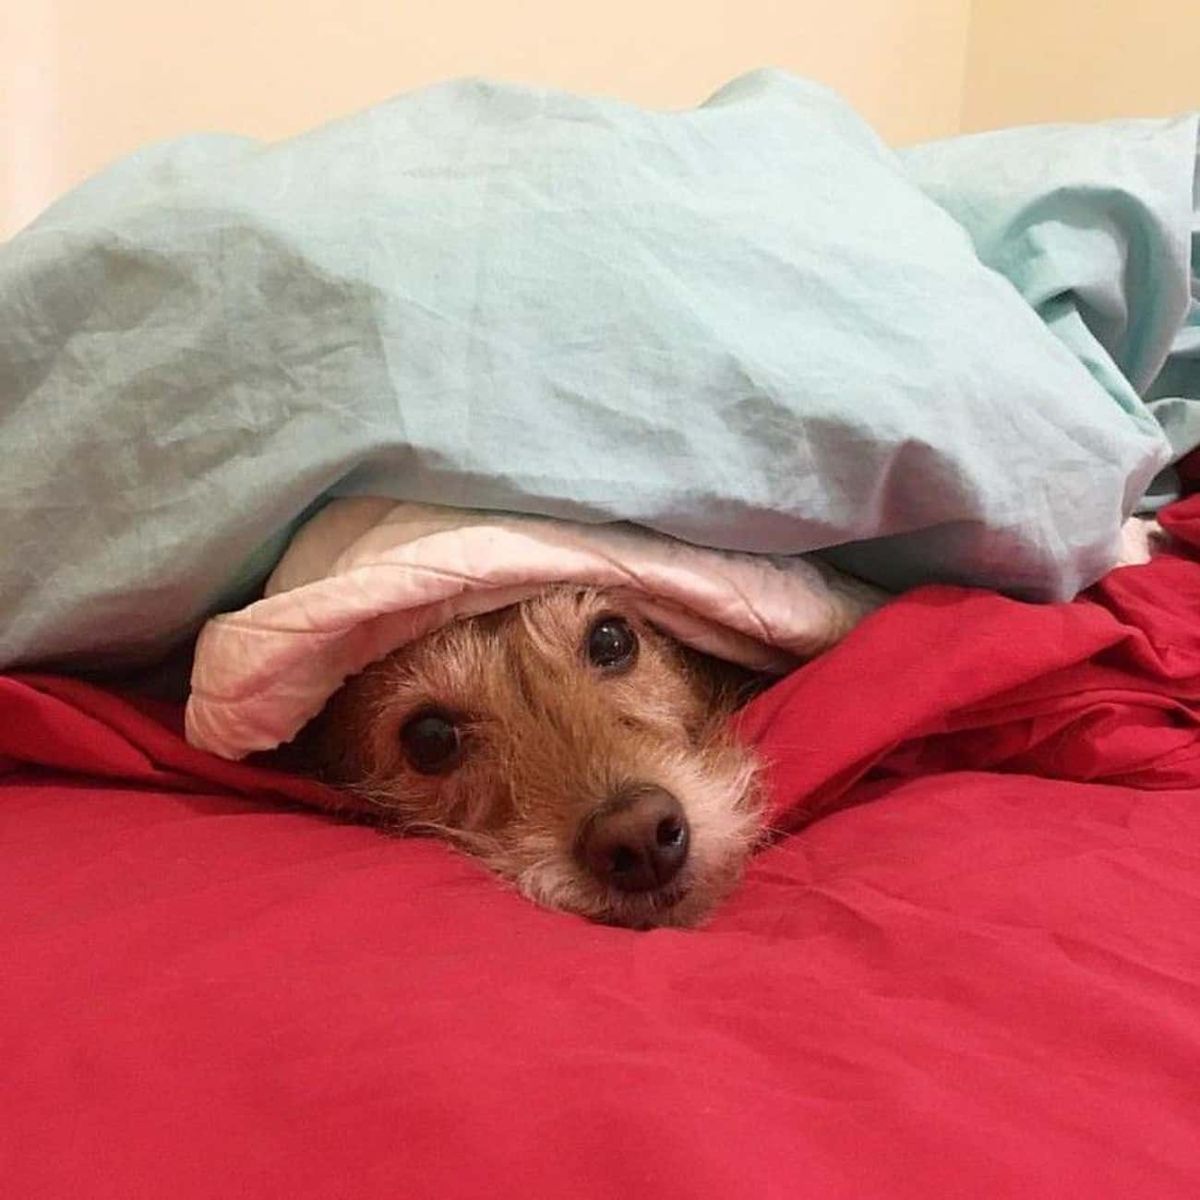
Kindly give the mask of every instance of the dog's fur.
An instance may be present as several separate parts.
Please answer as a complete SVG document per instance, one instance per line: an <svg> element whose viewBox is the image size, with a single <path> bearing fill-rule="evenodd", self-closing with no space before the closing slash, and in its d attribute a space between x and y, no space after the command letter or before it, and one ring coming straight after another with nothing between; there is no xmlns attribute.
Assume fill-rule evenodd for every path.
<svg viewBox="0 0 1200 1200"><path fill-rule="evenodd" d="M624 610L610 593L555 587L506 610L449 624L376 663L342 687L304 739L328 779L345 787L353 806L399 831L439 835L476 854L529 897L547 906L626 926L691 925L703 918L736 883L759 832L761 807L753 755L725 734L725 719L754 686L753 676L687 649ZM686 861L669 885L633 893L610 887L586 869L579 852L581 829L616 798L640 789L660 789L678 800L690 832ZM430 710L452 716L462 736L457 766L436 775L413 770L400 733L408 723ZM599 621L622 618L637 636L637 654L619 670L601 670L588 659L587 640Z"/></svg>

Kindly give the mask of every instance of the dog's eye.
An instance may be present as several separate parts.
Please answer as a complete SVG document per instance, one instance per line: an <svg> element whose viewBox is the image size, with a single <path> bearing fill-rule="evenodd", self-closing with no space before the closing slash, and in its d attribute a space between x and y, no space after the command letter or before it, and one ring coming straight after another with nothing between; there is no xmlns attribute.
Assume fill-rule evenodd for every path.
<svg viewBox="0 0 1200 1200"><path fill-rule="evenodd" d="M603 617L590 628L586 643L587 657L592 664L605 670L615 670L628 666L635 658L638 646L637 636L627 622L619 617Z"/></svg>
<svg viewBox="0 0 1200 1200"><path fill-rule="evenodd" d="M400 731L400 740L409 764L418 773L432 775L447 773L457 766L462 757L463 743L461 729L452 716L440 710L426 710L416 715L404 724Z"/></svg>

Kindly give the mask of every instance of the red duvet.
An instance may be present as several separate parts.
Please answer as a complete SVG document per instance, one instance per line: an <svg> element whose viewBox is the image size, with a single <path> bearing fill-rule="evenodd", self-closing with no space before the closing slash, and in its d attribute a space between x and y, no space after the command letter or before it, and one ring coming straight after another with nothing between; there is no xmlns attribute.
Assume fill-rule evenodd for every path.
<svg viewBox="0 0 1200 1200"><path fill-rule="evenodd" d="M740 722L771 762L779 826L793 832L759 855L742 890L704 931L628 933L541 911L501 889L475 864L435 844L398 842L293 806L313 785L203 757L179 741L177 716L60 679L11 677L0 686L0 1191L13 1198L674 1197L1188 1197L1200 1196L1200 564L1200 500L1191 499L1164 518L1180 541L1148 566L1121 570L1072 606L1030 607L982 593L928 588L890 605L839 648L760 697Z"/></svg>

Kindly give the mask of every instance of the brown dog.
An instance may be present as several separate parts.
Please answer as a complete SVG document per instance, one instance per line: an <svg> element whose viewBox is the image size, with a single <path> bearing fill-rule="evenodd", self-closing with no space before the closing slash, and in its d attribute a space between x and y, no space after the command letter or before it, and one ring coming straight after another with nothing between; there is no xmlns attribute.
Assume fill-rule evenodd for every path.
<svg viewBox="0 0 1200 1200"><path fill-rule="evenodd" d="M553 588L512 608L450 624L369 667L336 694L304 739L327 778L347 788L352 806L401 831L440 835L474 853L536 902L606 922L635 927L695 924L736 884L761 825L754 757L724 732L725 717L753 690L755 676L684 648L626 611L606 592Z"/></svg>

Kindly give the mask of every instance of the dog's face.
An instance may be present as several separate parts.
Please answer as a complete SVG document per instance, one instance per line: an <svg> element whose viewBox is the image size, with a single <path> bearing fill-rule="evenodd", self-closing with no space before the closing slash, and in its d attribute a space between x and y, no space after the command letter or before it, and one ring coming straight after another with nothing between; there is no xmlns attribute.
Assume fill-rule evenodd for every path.
<svg viewBox="0 0 1200 1200"><path fill-rule="evenodd" d="M636 927L694 924L736 884L760 825L752 755L724 735L723 720L735 705L746 674L717 666L628 614L605 592L553 589L502 612L454 623L391 655L347 683L312 729L312 742L329 777L346 785L364 808L405 831L441 834L471 851L536 902L599 920Z"/></svg>

